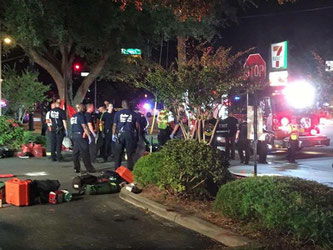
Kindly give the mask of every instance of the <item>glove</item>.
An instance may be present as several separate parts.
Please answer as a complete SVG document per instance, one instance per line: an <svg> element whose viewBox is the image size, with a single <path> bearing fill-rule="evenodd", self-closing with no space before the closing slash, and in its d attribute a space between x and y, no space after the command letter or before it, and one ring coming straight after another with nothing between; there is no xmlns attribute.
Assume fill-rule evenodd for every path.
<svg viewBox="0 0 333 250"><path fill-rule="evenodd" d="M88 143L91 144L92 142L91 136L89 136L88 139Z"/></svg>
<svg viewBox="0 0 333 250"><path fill-rule="evenodd" d="M112 141L115 142L116 142L116 138L117 140L116 135L112 135Z"/></svg>
<svg viewBox="0 0 333 250"><path fill-rule="evenodd" d="M69 135L68 131L66 129L65 131L65 136L68 137Z"/></svg>
<svg viewBox="0 0 333 250"><path fill-rule="evenodd" d="M170 137L170 139L173 139L174 138L174 134L171 134Z"/></svg>

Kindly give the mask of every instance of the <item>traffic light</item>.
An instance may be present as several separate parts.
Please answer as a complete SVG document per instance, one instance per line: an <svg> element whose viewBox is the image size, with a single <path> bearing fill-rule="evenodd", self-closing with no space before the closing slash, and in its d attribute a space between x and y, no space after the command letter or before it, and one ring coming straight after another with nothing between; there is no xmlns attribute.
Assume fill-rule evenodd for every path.
<svg viewBox="0 0 333 250"><path fill-rule="evenodd" d="M82 68L82 65L79 63L74 63L73 68L74 72L78 73L81 72Z"/></svg>

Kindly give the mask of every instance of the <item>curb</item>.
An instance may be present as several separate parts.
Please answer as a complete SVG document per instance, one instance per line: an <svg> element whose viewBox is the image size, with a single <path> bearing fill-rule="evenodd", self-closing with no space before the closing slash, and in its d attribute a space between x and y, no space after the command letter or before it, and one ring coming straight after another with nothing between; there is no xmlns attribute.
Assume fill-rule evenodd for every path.
<svg viewBox="0 0 333 250"><path fill-rule="evenodd" d="M157 215L194 231L211 238L229 247L237 247L249 245L251 241L245 237L240 236L234 233L229 230L221 228L211 223L193 216L180 213L163 205L128 191L123 187L119 195L121 199L136 206L147 210Z"/></svg>

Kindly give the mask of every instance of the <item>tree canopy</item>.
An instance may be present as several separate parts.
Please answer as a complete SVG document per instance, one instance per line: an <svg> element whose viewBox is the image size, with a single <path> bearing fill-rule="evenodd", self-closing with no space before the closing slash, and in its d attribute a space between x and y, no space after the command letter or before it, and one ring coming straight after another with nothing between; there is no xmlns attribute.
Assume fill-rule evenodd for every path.
<svg viewBox="0 0 333 250"><path fill-rule="evenodd" d="M235 17L238 8L246 3L256 2L251 0L239 0L235 1L227 0L220 1L214 0L186 0L180 1L158 0L83 0L79 1L71 0L64 1L56 0L52 1L38 0L2 0L0 6L2 10L0 16L2 24L6 32L12 35L17 45L21 47L32 59L50 74L57 86L60 98L66 99L67 103L78 103L82 101L89 87L97 77L103 73L107 75L118 70L119 61L123 59L120 54L120 48L125 47L131 47L144 48L148 42L155 44L162 40L177 36L181 37L210 38L217 34L216 27L223 25L228 18ZM72 66L75 61L81 61L84 69L90 72L88 76L80 79L80 86L73 86L72 73ZM178 43L182 46L183 41L179 39ZM178 52L182 53L180 45Z"/></svg>
<svg viewBox="0 0 333 250"><path fill-rule="evenodd" d="M22 72L18 74L15 68L7 68L4 73L3 93L5 100L7 100L8 111L14 114L15 118L23 123L24 114L31 109L33 109L36 102L40 102L41 103L47 99L46 93L50 88L50 86L42 85L44 84L38 81L39 72L31 71L27 69Z"/></svg>

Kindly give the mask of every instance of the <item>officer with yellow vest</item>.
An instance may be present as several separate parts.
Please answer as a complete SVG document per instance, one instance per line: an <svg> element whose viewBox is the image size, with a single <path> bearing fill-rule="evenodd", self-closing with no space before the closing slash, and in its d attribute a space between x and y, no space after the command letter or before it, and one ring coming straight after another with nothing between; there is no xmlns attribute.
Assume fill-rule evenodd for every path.
<svg viewBox="0 0 333 250"><path fill-rule="evenodd" d="M168 119L169 115L169 113L168 109L163 109L165 110L161 110L158 116L157 120L159 132L158 138L158 142L160 146L163 146L170 138L171 129L170 128Z"/></svg>
<svg viewBox="0 0 333 250"><path fill-rule="evenodd" d="M289 143L288 153L287 158L290 163L296 163L295 159L296 153L298 149L299 141L299 131L298 126L294 120L289 126L290 126Z"/></svg>

